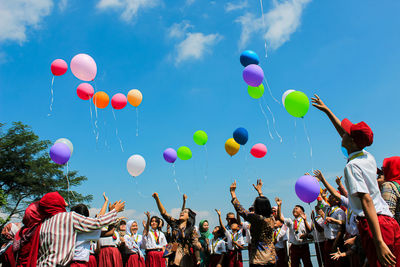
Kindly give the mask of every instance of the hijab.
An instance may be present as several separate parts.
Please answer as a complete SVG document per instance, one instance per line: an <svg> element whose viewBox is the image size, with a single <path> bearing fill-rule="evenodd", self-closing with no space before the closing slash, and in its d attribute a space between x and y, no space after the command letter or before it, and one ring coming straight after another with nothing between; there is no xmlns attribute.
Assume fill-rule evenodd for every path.
<svg viewBox="0 0 400 267"><path fill-rule="evenodd" d="M203 225L206 221L208 224L208 221L206 220L201 220L199 224L200 238L205 239L210 239L212 238L212 234L209 232L209 228L206 232L205 229L204 230Z"/></svg>
<svg viewBox="0 0 400 267"><path fill-rule="evenodd" d="M383 170L385 181L396 181L400 180L400 157L396 156L388 158L386 158L384 159L383 164Z"/></svg>

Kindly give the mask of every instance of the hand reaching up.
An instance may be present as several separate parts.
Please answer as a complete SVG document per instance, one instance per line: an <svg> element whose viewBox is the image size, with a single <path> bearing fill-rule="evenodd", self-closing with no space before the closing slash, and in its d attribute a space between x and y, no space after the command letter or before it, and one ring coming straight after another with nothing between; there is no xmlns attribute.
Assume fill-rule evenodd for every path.
<svg viewBox="0 0 400 267"><path fill-rule="evenodd" d="M341 182L342 176L338 177L340 176L336 176L336 180L335 180L338 186L342 185L341 184Z"/></svg>
<svg viewBox="0 0 400 267"><path fill-rule="evenodd" d="M103 197L105 202L109 202L109 200L107 196L106 197L105 192L103 192Z"/></svg>
<svg viewBox="0 0 400 267"><path fill-rule="evenodd" d="M282 205L282 201L278 196L277 198L276 196L275 201L278 206L281 206Z"/></svg>
<svg viewBox="0 0 400 267"><path fill-rule="evenodd" d="M320 110L325 112L326 110L327 112L328 108L324 103L319 97L318 95L314 94L314 97L311 98L312 102L312 105Z"/></svg>
<svg viewBox="0 0 400 267"><path fill-rule="evenodd" d="M183 194L183 200L186 201L187 199L187 195L185 194Z"/></svg>
<svg viewBox="0 0 400 267"><path fill-rule="evenodd" d="M152 196L154 199L158 199L159 198L158 193L154 192L152 195Z"/></svg>
<svg viewBox="0 0 400 267"><path fill-rule="evenodd" d="M216 213L217 211L218 216L221 216L221 214L220 210L215 209Z"/></svg>
<svg viewBox="0 0 400 267"><path fill-rule="evenodd" d="M119 202L114 203L113 207L118 213L124 210L125 204L125 202L121 202L121 200L117 201Z"/></svg>
<svg viewBox="0 0 400 267"><path fill-rule="evenodd" d="M314 177L318 179L318 180L322 182L325 181L325 178L320 170L315 170L314 173Z"/></svg>
<svg viewBox="0 0 400 267"><path fill-rule="evenodd" d="M255 185L253 184L254 189L260 194L262 193L262 188L263 184L261 179L257 179L257 185Z"/></svg>
<svg viewBox="0 0 400 267"><path fill-rule="evenodd" d="M230 192L235 192L236 188L237 188L236 181L236 180L231 184L230 188Z"/></svg>

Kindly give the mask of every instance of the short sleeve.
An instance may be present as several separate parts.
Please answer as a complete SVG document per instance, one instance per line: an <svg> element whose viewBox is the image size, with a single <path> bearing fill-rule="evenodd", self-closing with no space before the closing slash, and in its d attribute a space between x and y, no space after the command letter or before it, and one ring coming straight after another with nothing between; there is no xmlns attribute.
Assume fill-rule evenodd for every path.
<svg viewBox="0 0 400 267"><path fill-rule="evenodd" d="M162 246L166 246L167 244L166 238L164 234L165 233L160 232L159 235L160 233L160 245Z"/></svg>
<svg viewBox="0 0 400 267"><path fill-rule="evenodd" d="M341 198L341 205L347 208L349 208L349 199L346 197L342 195L341 194L340 200Z"/></svg>
<svg viewBox="0 0 400 267"><path fill-rule="evenodd" d="M354 195L358 193L369 193L368 187L367 186L363 177L362 170L357 166L353 164L347 164L345 168L345 174L346 182L348 185L348 190L350 195Z"/></svg>
<svg viewBox="0 0 400 267"><path fill-rule="evenodd" d="M339 209L337 213L337 219L341 221L345 221L346 220L346 216L344 211L341 209Z"/></svg>
<svg viewBox="0 0 400 267"><path fill-rule="evenodd" d="M288 218L286 218L284 219L284 223L287 227L291 228L293 224L293 223L292 219Z"/></svg>
<svg viewBox="0 0 400 267"><path fill-rule="evenodd" d="M222 253L226 253L226 243L223 241L221 241L219 245L219 252Z"/></svg>

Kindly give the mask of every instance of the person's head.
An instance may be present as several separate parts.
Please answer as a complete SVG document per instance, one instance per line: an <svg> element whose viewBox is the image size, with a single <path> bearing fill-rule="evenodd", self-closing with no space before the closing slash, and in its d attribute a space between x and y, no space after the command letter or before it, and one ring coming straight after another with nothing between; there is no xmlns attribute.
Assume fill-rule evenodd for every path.
<svg viewBox="0 0 400 267"><path fill-rule="evenodd" d="M340 204L340 200L337 199L334 195L330 194L328 198L328 202L331 207L335 206L339 206Z"/></svg>
<svg viewBox="0 0 400 267"><path fill-rule="evenodd" d="M152 216L154 217L151 217L150 222L150 226L153 230L157 230L160 224L160 218L156 216Z"/></svg>
<svg viewBox="0 0 400 267"><path fill-rule="evenodd" d="M342 146L346 148L349 154L363 149L368 146L370 146L373 142L373 133L371 129L365 122L361 122L356 124L352 124L348 119L344 119L341 124L342 128L344 129L345 133L342 137Z"/></svg>
<svg viewBox="0 0 400 267"><path fill-rule="evenodd" d="M213 231L212 234L213 234L215 239L219 238L223 238L225 235L224 231L220 226L216 226Z"/></svg>
<svg viewBox="0 0 400 267"><path fill-rule="evenodd" d="M16 234L22 226L21 223L8 223L8 224L4 226L1 232L1 235L7 240L13 240Z"/></svg>
<svg viewBox="0 0 400 267"><path fill-rule="evenodd" d="M209 229L209 224L207 220L203 220L201 221L200 221L199 225L199 229L200 233L207 232Z"/></svg>
<svg viewBox="0 0 400 267"><path fill-rule="evenodd" d="M256 198L253 204L254 208L254 213L268 218L269 217L272 215L272 210L270 202L268 198L264 196L262 196Z"/></svg>
<svg viewBox="0 0 400 267"><path fill-rule="evenodd" d="M164 220L160 218L159 217L160 223L160 224L158 228L158 230L162 231L162 229L164 225Z"/></svg>
<svg viewBox="0 0 400 267"><path fill-rule="evenodd" d="M233 219L236 219L235 214L233 212L229 212L228 214L227 212L226 218L227 224L230 226L232 222Z"/></svg>
<svg viewBox="0 0 400 267"><path fill-rule="evenodd" d="M275 220L274 227L275 229L278 228L282 227L283 223L279 220Z"/></svg>
<svg viewBox="0 0 400 267"><path fill-rule="evenodd" d="M67 204L62 196L57 192L51 192L46 194L40 199L39 203L39 207L42 213L47 217L53 216L61 212L66 212L66 210Z"/></svg>
<svg viewBox="0 0 400 267"><path fill-rule="evenodd" d="M122 220L121 220L119 224L119 228L118 226L119 231L126 231L127 227L126 229L126 221Z"/></svg>
<svg viewBox="0 0 400 267"><path fill-rule="evenodd" d="M252 213L254 213L254 207L252 206L249 207L249 212Z"/></svg>
<svg viewBox="0 0 400 267"><path fill-rule="evenodd" d="M71 209L71 211L75 212L86 217L89 217L89 210L87 206L83 204L78 204L74 206Z"/></svg>
<svg viewBox="0 0 400 267"><path fill-rule="evenodd" d="M384 181L396 181L400 180L400 157L396 156L388 158L385 158L383 161L382 170L384 178Z"/></svg>
<svg viewBox="0 0 400 267"><path fill-rule="evenodd" d="M235 233L240 230L240 226L236 218L234 219L233 220L232 218L230 227L232 231L233 232Z"/></svg>
<svg viewBox="0 0 400 267"><path fill-rule="evenodd" d="M126 223L126 233L129 235L133 235L137 233L138 231L138 225L136 221L135 220L131 220Z"/></svg>
<svg viewBox="0 0 400 267"><path fill-rule="evenodd" d="M316 210L317 215L324 217L324 212L320 206L316 205L315 208L315 212Z"/></svg>
<svg viewBox="0 0 400 267"><path fill-rule="evenodd" d="M293 210L292 213L295 218L299 217L302 213L304 213L305 210L304 209L301 205L296 205Z"/></svg>
<svg viewBox="0 0 400 267"><path fill-rule="evenodd" d="M276 206L274 206L271 208L273 216L276 217L277 217L277 213L278 207Z"/></svg>

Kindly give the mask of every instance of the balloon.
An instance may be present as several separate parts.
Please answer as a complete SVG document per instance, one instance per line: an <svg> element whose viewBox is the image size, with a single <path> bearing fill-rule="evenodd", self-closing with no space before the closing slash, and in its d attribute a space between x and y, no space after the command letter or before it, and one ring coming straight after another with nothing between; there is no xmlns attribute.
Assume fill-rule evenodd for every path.
<svg viewBox="0 0 400 267"><path fill-rule="evenodd" d="M72 58L70 65L72 73L74 74L74 76L81 80L86 81L93 81L96 76L97 72L97 68L96 63L92 57L86 54L78 54Z"/></svg>
<svg viewBox="0 0 400 267"><path fill-rule="evenodd" d="M71 156L73 152L73 145L71 141L69 139L65 138L61 138L59 139L55 142L55 144L59 143L63 143L67 145L70 151Z"/></svg>
<svg viewBox="0 0 400 267"><path fill-rule="evenodd" d="M227 140L225 144L225 149L227 153L231 156L235 155L239 150L240 149L240 145L232 138L231 138Z"/></svg>
<svg viewBox="0 0 400 267"><path fill-rule="evenodd" d="M241 145L245 145L247 143L248 139L248 132L245 128L241 127L239 128L237 128L233 133L233 137L236 142Z"/></svg>
<svg viewBox="0 0 400 267"><path fill-rule="evenodd" d="M243 78L245 82L249 85L254 87L258 87L262 82L264 78L264 74L262 68L257 65L253 64L249 64L243 71Z"/></svg>
<svg viewBox="0 0 400 267"><path fill-rule="evenodd" d="M70 158L71 154L70 148L64 143L55 143L50 149L50 156L51 158L56 164L63 165L68 162L69 158Z"/></svg>
<svg viewBox="0 0 400 267"><path fill-rule="evenodd" d="M261 143L257 143L259 144L256 144L251 148L250 152L253 156L257 158L261 158L265 156L267 153L267 149L265 145Z"/></svg>
<svg viewBox="0 0 400 267"><path fill-rule="evenodd" d="M135 89L129 91L127 97L128 101L132 106L137 107L141 104L142 100L142 94L139 90Z"/></svg>
<svg viewBox="0 0 400 267"><path fill-rule="evenodd" d="M183 147L178 148L177 152L177 156L182 160L188 160L192 158L192 154L191 150L187 147L185 146L181 146Z"/></svg>
<svg viewBox="0 0 400 267"><path fill-rule="evenodd" d="M342 146L341 145L341 150L343 154L347 159L348 157L348 153L346 148Z"/></svg>
<svg viewBox="0 0 400 267"><path fill-rule="evenodd" d="M259 58L257 54L253 51L249 50L247 50L243 52L242 53L240 56L240 63L245 67L246 67L251 64L255 64L258 65L259 63Z"/></svg>
<svg viewBox="0 0 400 267"><path fill-rule="evenodd" d="M264 88L263 84L261 84L257 87L254 87L249 85L248 88L248 93L252 98L257 99L263 96L264 92Z"/></svg>
<svg viewBox="0 0 400 267"><path fill-rule="evenodd" d="M316 200L319 195L320 191L320 186L318 180L314 177L308 175L304 175L297 180L295 186L295 191L300 200L301 200L306 203L310 203Z"/></svg>
<svg viewBox="0 0 400 267"><path fill-rule="evenodd" d="M56 76L60 76L66 73L68 69L68 66L66 62L62 59L55 59L51 64L51 70L52 74Z"/></svg>
<svg viewBox="0 0 400 267"><path fill-rule="evenodd" d="M285 103L285 107L288 113L293 116L296 117L304 117L308 111L309 107L309 100L307 96L302 92L298 91L295 91L290 93L286 96Z"/></svg>
<svg viewBox="0 0 400 267"><path fill-rule="evenodd" d="M77 94L80 99L84 100L88 100L93 97L94 91L93 86L88 83L81 83L77 88Z"/></svg>
<svg viewBox="0 0 400 267"><path fill-rule="evenodd" d="M146 164L145 159L140 155L137 154L130 156L127 162L127 169L131 176L136 177L140 175L144 170L146 166Z"/></svg>
<svg viewBox="0 0 400 267"><path fill-rule="evenodd" d="M95 93L93 97L93 101L96 107L102 109L108 106L109 102L109 96L104 92L102 91L98 91L100 92Z"/></svg>
<svg viewBox="0 0 400 267"><path fill-rule="evenodd" d="M172 148L168 148L163 152L163 156L165 160L169 163L174 163L176 161L177 157L177 152Z"/></svg>
<svg viewBox="0 0 400 267"><path fill-rule="evenodd" d="M207 136L206 132L202 131L203 130L199 130L195 132L193 136L194 142L199 145L204 145L206 144L208 140L208 136Z"/></svg>
<svg viewBox="0 0 400 267"><path fill-rule="evenodd" d="M118 93L114 95L111 100L111 104L114 109L123 109L127 104L127 99L125 95L121 93Z"/></svg>
<svg viewBox="0 0 400 267"><path fill-rule="evenodd" d="M283 95L282 96L282 103L285 108L285 102L286 96L292 92L296 91L291 89L286 91L285 91Z"/></svg>

